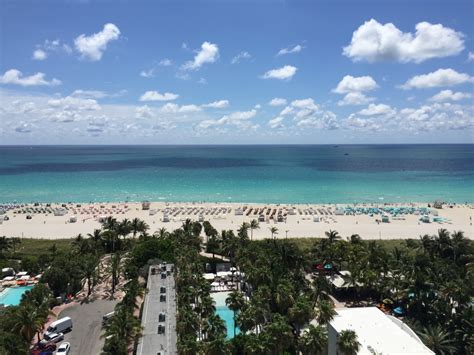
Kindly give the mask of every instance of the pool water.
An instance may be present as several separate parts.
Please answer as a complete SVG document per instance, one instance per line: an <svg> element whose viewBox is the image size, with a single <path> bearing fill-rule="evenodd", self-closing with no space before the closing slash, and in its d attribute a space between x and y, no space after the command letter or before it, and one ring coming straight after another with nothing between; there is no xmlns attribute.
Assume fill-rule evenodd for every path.
<svg viewBox="0 0 474 355"><path fill-rule="evenodd" d="M3 291L0 294L0 304L2 304L6 306L15 306L19 304L21 300L23 294L27 291L31 290L34 286L24 286L22 287L15 287L7 288Z"/></svg>
<svg viewBox="0 0 474 355"><path fill-rule="evenodd" d="M225 301L229 294L228 292L218 292L216 293L211 293L216 305L216 313L225 323L227 330L227 339L232 339L235 335L241 333L237 326L234 334L234 312L227 307Z"/></svg>

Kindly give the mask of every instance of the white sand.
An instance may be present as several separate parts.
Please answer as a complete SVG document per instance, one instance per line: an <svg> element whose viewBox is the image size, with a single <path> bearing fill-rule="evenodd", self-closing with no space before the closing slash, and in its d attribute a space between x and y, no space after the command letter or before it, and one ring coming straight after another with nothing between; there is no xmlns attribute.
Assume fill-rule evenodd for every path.
<svg viewBox="0 0 474 355"><path fill-rule="evenodd" d="M86 234L101 226L97 220L99 216L112 216L118 219L126 218L131 219L137 217L146 221L150 227L150 234L164 226L169 232L180 226L187 217L198 221L199 211L191 215L179 213L176 217L169 214L170 222L162 223L163 209L168 208L230 208L230 213L217 215L203 214L204 219L209 221L219 231L223 229L231 229L236 230L244 221L248 222L252 219L258 219L258 215L242 216L235 216L235 209L245 206L256 208L270 207L274 209L283 209L292 206L303 211L309 208L318 209L335 210L336 205L288 205L220 203L175 203L153 202L150 209L159 211L151 217L148 210L142 210L141 203L118 203L82 204L80 210L95 210L89 214L83 214L73 205L68 205L69 211L65 216L59 216L39 214L31 214L33 219L27 220L25 214L13 214L14 210L5 213L10 219L0 224L0 235L10 237L49 238L54 239L75 237L79 233ZM357 233L364 239L399 239L416 238L424 234L435 234L439 228L445 228L451 231L463 231L468 238L474 239L472 220L474 216L474 205L456 205L451 208L446 206L438 211L440 217L447 218L451 223L420 223L418 215L406 215L404 220L395 220L391 218L389 223L375 223L380 216L371 217L367 215L348 216L322 215L322 222L313 222L313 215L288 215L286 222L278 223L272 220L260 222L260 229L254 231L254 239L270 237L269 227L274 226L278 228L277 238L294 237L322 237L327 230L337 230L344 238ZM77 217L77 223L70 223L69 218L73 215ZM425 204L416 204L416 206L428 206ZM52 204L53 208L60 206Z"/></svg>

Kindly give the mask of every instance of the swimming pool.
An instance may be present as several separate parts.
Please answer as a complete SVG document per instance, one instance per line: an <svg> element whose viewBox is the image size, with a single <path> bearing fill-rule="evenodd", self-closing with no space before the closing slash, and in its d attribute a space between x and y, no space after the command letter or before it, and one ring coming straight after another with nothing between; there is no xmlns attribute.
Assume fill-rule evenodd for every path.
<svg viewBox="0 0 474 355"><path fill-rule="evenodd" d="M21 300L22 295L27 291L32 289L35 286L24 286L22 287L15 287L7 288L3 291L0 294L0 304L2 304L6 306L15 306L19 304Z"/></svg>
<svg viewBox="0 0 474 355"><path fill-rule="evenodd" d="M239 327L236 327L234 335L234 321L233 317L235 313L227 307L225 301L229 294L229 292L218 292L216 293L210 293L215 302L216 309L216 313L225 323L227 330L227 339L232 339L235 335L240 333Z"/></svg>

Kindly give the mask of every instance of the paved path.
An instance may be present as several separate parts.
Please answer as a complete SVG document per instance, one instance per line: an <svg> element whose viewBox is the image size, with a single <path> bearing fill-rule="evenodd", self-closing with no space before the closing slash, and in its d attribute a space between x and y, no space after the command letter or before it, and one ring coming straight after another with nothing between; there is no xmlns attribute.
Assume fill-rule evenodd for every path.
<svg viewBox="0 0 474 355"><path fill-rule="evenodd" d="M113 311L117 301L115 300L110 301L106 300L97 300L89 303L77 304L69 307L62 311L58 318L68 316L72 318L73 324L73 330L69 333L65 334L65 341L71 342L71 348L70 355L97 355L101 353L105 339L100 339L102 327L102 316L107 313Z"/></svg>

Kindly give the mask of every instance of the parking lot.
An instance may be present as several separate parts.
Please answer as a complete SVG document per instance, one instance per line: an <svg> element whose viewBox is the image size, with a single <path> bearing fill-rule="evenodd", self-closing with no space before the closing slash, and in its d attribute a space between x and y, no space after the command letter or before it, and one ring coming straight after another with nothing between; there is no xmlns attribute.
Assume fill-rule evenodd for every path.
<svg viewBox="0 0 474 355"><path fill-rule="evenodd" d="M97 300L93 302L75 305L65 309L58 318L69 316L73 322L73 330L65 335L64 341L71 343L70 355L93 355L100 354L105 340L100 338L102 331L102 316L109 312L113 311L117 301Z"/></svg>

